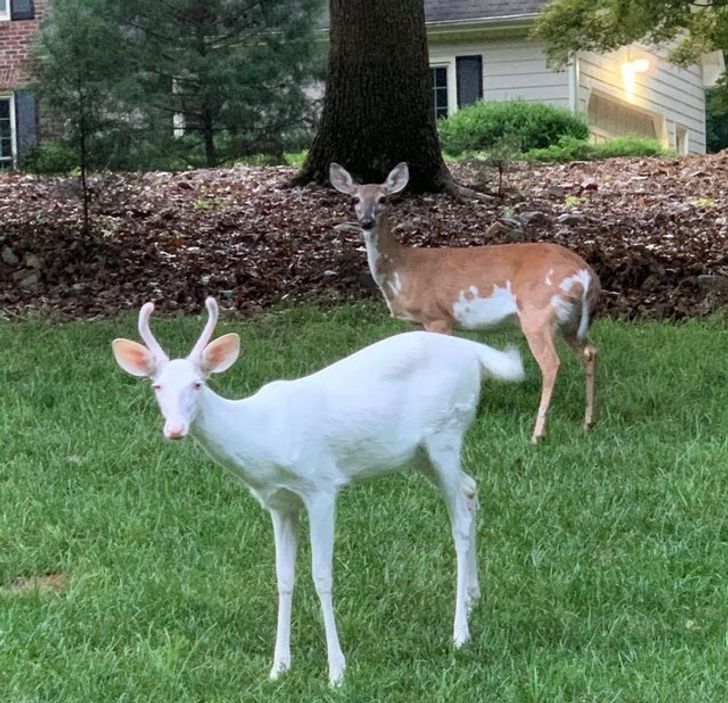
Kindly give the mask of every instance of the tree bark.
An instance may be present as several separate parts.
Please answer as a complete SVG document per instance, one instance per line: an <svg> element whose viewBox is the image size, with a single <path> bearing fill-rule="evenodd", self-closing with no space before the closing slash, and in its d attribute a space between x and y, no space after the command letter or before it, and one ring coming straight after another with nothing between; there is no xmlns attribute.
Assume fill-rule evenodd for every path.
<svg viewBox="0 0 728 703"><path fill-rule="evenodd" d="M79 162L81 193L83 210L83 215L82 234L88 237L90 230L89 201L90 197L87 178L88 168L88 133L86 115L86 108L83 88L79 85L78 89L79 99L78 107L79 109L78 119L79 141Z"/></svg>
<svg viewBox="0 0 728 703"><path fill-rule="evenodd" d="M218 166L218 161L216 148L214 140L214 126L212 113L207 105L203 105L200 121L200 130L202 134L206 158L206 165L211 168Z"/></svg>
<svg viewBox="0 0 728 703"><path fill-rule="evenodd" d="M428 54L423 0L330 0L329 65L321 123L304 166L293 180L293 185L301 185L313 180L324 183L328 178L329 163L338 162L362 182L382 182L390 170L401 161L408 162L410 173L410 189L415 192L437 192L452 186L452 179L443 161L436 130Z"/></svg>

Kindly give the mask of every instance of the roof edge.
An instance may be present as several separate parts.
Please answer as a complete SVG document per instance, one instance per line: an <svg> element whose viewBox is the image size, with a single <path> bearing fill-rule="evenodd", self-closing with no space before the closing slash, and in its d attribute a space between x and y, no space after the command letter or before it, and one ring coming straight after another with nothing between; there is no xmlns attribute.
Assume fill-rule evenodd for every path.
<svg viewBox="0 0 728 703"><path fill-rule="evenodd" d="M506 28L519 29L526 29L534 23L539 13L525 13L521 14L495 17L472 18L461 20L426 21L426 26L428 33L438 34L461 33L483 31Z"/></svg>

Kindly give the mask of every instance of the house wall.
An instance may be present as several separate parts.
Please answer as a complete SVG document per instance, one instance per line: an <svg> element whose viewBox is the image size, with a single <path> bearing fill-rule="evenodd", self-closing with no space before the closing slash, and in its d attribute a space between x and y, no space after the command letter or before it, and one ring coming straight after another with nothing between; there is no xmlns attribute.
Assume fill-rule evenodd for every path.
<svg viewBox="0 0 728 703"><path fill-rule="evenodd" d="M522 34L496 38L494 32L480 33L465 37L454 37L430 32L429 38L430 65L447 65L449 72L449 86L455 86L455 56L478 54L483 56L483 99L487 101L519 98L562 106L587 115L590 122L599 121L593 128L596 138L614 136L631 132L652 133L667 146L683 152L704 153L706 146L705 123L705 94L703 74L700 66L682 68L669 63L663 53L635 45L608 54L580 53L574 65L561 72L555 72L547 67L542 43L532 41ZM622 72L623 64L639 58L648 58L648 71L634 74L634 90L630 93ZM450 115L457 110L455 90L451 89L449 99ZM647 129L648 123L655 128Z"/></svg>
<svg viewBox="0 0 728 703"><path fill-rule="evenodd" d="M23 64L27 56L27 49L37 29L48 4L48 0L34 0L35 16L34 20L10 21L0 21L0 91L8 92L13 88L20 86L28 80L23 68Z"/></svg>
<svg viewBox="0 0 728 703"><path fill-rule="evenodd" d="M488 101L507 100L520 98L529 101L543 102L564 107L570 107L569 71L556 72L547 68L542 44L520 37L498 39L486 37L479 40L443 41L434 36L429 38L430 65L443 64L452 65L452 79L448 83L454 86L454 61L456 56L479 54L483 55L483 100ZM451 103L451 114L457 107Z"/></svg>
<svg viewBox="0 0 728 703"><path fill-rule="evenodd" d="M601 110L607 100L613 104L615 116L619 108L626 110L625 128L629 128L630 124L639 125L639 114L652 117L656 130L656 136L671 148L680 148L678 136L682 134L685 141L683 152L704 153L706 148L705 127L705 93L701 66L682 68L669 63L658 53L633 45L608 54L583 53L578 55L577 66L578 83L577 96L577 110L588 114L592 96L596 96ZM643 58L649 61L649 68L644 72L634 74L634 88L631 92L622 71L625 63ZM612 117L606 116L606 121L616 123Z"/></svg>
<svg viewBox="0 0 728 703"><path fill-rule="evenodd" d="M4 119L2 140L0 140L0 170L20 165L37 144L38 119L35 98L25 87L29 79L27 68L28 51L50 0L35 0L31 3L22 3L10 1L7 6L14 6L18 13L32 10L33 19L0 19L0 95L4 108L9 108L9 135L8 133L8 121Z"/></svg>

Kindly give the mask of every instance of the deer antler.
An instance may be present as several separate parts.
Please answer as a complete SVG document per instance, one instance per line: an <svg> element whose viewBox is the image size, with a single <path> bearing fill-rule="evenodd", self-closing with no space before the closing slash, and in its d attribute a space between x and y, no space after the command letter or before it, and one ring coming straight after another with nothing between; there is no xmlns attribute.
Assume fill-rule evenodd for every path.
<svg viewBox="0 0 728 703"><path fill-rule="evenodd" d="M208 311L208 320L198 340L187 358L201 358L204 350L211 338L218 318L218 307L215 299L211 296L206 299L205 303Z"/></svg>
<svg viewBox="0 0 728 703"><path fill-rule="evenodd" d="M149 324L149 319L154 309L154 304L150 302L146 302L142 307L139 314L138 327L139 333L149 350L155 358L165 361L169 359L168 355L164 352L152 333Z"/></svg>

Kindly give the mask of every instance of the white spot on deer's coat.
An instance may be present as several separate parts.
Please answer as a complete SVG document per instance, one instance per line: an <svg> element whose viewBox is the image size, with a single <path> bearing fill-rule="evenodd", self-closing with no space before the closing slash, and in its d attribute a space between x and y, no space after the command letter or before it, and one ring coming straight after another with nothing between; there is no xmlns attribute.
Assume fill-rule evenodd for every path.
<svg viewBox="0 0 728 703"><path fill-rule="evenodd" d="M479 291L475 286L471 286L468 291L462 290L458 299L453 306L453 316L458 323L468 329L475 329L492 326L504 321L516 315L517 311L516 299L511 290L511 282L507 280L506 287L493 286L493 294L487 297L479 296Z"/></svg>
<svg viewBox="0 0 728 703"><path fill-rule="evenodd" d="M371 231L363 230L366 248L368 264L373 277L377 283L379 283L377 273L377 265L381 256L374 236Z"/></svg>
<svg viewBox="0 0 728 703"><path fill-rule="evenodd" d="M585 269L581 269L575 274L564 279L559 285L560 289L566 292L570 290L574 283L579 282L585 292L588 288L590 283L590 277L589 272Z"/></svg>
<svg viewBox="0 0 728 703"><path fill-rule="evenodd" d="M381 253L378 247L378 243L373 231L363 230L369 268L375 282L383 294L391 314L392 310L384 285L386 281L385 277L379 270L379 262L385 260L386 256Z"/></svg>
<svg viewBox="0 0 728 703"><path fill-rule="evenodd" d="M398 296L402 289L402 283L399 274L395 272L393 281L389 280L387 283L393 295Z"/></svg>
<svg viewBox="0 0 728 703"><path fill-rule="evenodd" d="M545 277L545 285L551 286L552 284L551 276L554 271L552 267L548 272Z"/></svg>
<svg viewBox="0 0 728 703"><path fill-rule="evenodd" d="M560 282L559 287L565 293L569 293L575 283L579 283L581 287L581 295L580 318L577 336L579 339L583 338L587 331L589 322L589 312L586 300L587 294L591 281L591 275L587 269L581 269L576 273L567 277ZM555 294L551 299L551 304L556 310L559 321L564 322L570 320L574 313L574 306L576 302L573 294L569 294L570 300L566 300Z"/></svg>

